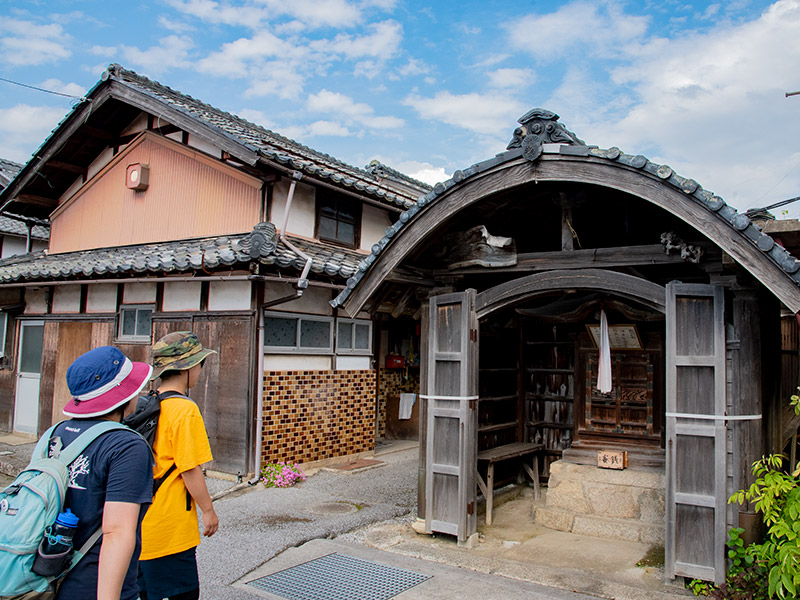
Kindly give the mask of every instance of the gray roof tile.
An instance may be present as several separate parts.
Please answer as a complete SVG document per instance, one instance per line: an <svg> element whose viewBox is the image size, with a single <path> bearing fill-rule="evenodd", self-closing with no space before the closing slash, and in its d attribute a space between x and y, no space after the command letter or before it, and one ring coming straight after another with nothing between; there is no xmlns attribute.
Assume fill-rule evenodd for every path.
<svg viewBox="0 0 800 600"><path fill-rule="evenodd" d="M264 265L301 271L306 262L280 242L273 224L263 223L257 226L258 233L239 234L207 238L99 249L50 255L40 253L11 257L0 261L0 282L45 281L74 278L80 279L114 275L179 273L194 270L211 270L239 265L244 269L254 260ZM311 273L345 279L353 275L364 256L360 253L321 242L297 238L289 236L293 244L312 258ZM257 234L260 242L255 258L251 258L251 247Z"/></svg>

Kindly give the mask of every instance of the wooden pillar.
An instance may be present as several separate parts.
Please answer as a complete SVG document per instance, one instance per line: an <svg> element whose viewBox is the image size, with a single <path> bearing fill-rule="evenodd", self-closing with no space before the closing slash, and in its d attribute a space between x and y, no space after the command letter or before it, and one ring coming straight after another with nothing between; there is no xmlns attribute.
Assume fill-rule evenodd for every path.
<svg viewBox="0 0 800 600"><path fill-rule="evenodd" d="M417 517L422 520L426 519L425 510L426 486L425 488L426 474L427 421L428 400L423 398L428 392L428 380L429 334L429 300L424 300L421 305L420 342L420 373L419 390L420 394L419 403L419 448L417 510Z"/></svg>
<svg viewBox="0 0 800 600"><path fill-rule="evenodd" d="M751 289L732 292L731 314L734 328L729 329L728 350L728 378L729 384L728 415L762 415L762 419L729 420L732 482L732 490L746 489L753 481L752 464L770 450L774 417L781 414L774 408L775 380L779 380L780 358L780 338L770 332L773 327L779 333L779 307L774 299ZM757 521L745 515L754 511L753 506L731 504L729 508L728 525L735 527L745 525L747 520Z"/></svg>

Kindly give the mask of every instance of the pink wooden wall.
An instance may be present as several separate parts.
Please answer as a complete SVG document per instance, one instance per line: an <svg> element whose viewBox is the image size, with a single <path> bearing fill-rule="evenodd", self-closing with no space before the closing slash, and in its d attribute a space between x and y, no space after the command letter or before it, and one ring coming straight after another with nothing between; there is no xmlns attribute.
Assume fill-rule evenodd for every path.
<svg viewBox="0 0 800 600"><path fill-rule="evenodd" d="M76 194L62 203L51 215L50 254L78 250L248 232L258 222L260 214L261 182L198 151L157 135L146 132L119 154ZM149 189L136 191L126 188L126 167L134 162L150 165Z"/></svg>

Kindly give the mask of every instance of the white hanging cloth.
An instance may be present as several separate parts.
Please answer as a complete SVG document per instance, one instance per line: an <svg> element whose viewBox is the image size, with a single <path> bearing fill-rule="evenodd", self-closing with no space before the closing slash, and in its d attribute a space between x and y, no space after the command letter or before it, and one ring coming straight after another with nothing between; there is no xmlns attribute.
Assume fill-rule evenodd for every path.
<svg viewBox="0 0 800 600"><path fill-rule="evenodd" d="M600 323L599 365L598 367L597 388L603 394L611 392L612 388L612 374L610 350L610 345L607 319L605 311L601 308Z"/></svg>
<svg viewBox="0 0 800 600"><path fill-rule="evenodd" d="M401 393L400 396L398 420L406 420L411 418L413 406L417 395L413 393Z"/></svg>

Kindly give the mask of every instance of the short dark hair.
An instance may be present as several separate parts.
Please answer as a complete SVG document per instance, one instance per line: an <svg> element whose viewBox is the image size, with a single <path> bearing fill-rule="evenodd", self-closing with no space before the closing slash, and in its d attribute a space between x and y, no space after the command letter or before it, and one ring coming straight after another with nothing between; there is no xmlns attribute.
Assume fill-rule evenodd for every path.
<svg viewBox="0 0 800 600"><path fill-rule="evenodd" d="M163 380L166 379L173 377L182 373L184 371L176 370L164 370L159 376L159 378Z"/></svg>

